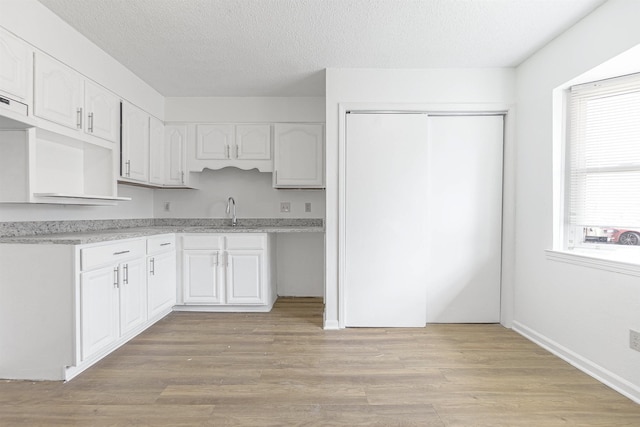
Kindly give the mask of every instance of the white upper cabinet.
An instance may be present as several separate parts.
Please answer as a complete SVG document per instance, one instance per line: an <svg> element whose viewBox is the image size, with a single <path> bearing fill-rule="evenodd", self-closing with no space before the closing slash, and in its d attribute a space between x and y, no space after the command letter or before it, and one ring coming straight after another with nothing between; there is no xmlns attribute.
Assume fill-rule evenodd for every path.
<svg viewBox="0 0 640 427"><path fill-rule="evenodd" d="M80 75L65 65L47 55L37 52L35 58L35 67L34 112L36 116L73 129L81 129L83 125L83 80Z"/></svg>
<svg viewBox="0 0 640 427"><path fill-rule="evenodd" d="M241 160L258 160L263 159L267 160L271 158L271 125L257 125L249 124L247 125L236 125L235 146L235 158Z"/></svg>
<svg viewBox="0 0 640 427"><path fill-rule="evenodd" d="M197 125L196 158L200 160L208 160L212 159L219 160L231 159L231 147L234 141L234 129L232 125Z"/></svg>
<svg viewBox="0 0 640 427"><path fill-rule="evenodd" d="M119 132L120 101L117 96L91 81L86 79L70 68L49 56L38 52L35 58L35 115L41 118L72 129L113 142L118 142Z"/></svg>
<svg viewBox="0 0 640 427"><path fill-rule="evenodd" d="M188 185L188 175L186 172L186 158L187 128L185 125L169 125L165 127L165 134L164 138L165 144L165 184L171 186Z"/></svg>
<svg viewBox="0 0 640 427"><path fill-rule="evenodd" d="M274 125L274 174L273 183L275 188L324 188L323 166L324 162L324 126L320 124L291 124L283 123Z"/></svg>
<svg viewBox="0 0 640 427"><path fill-rule="evenodd" d="M85 83L85 120L84 129L86 133L99 137L112 142L117 142L119 137L120 113L120 103L119 98L112 93L97 85L87 80Z"/></svg>
<svg viewBox="0 0 640 427"><path fill-rule="evenodd" d="M195 129L195 150L186 150L189 154L188 163L188 170L196 172L206 168L215 170L227 167L235 167L246 170L255 168L263 172L268 172L272 171L271 152L271 124L196 124Z"/></svg>
<svg viewBox="0 0 640 427"><path fill-rule="evenodd" d="M144 111L128 103L124 102L122 106L122 118L121 175L124 178L135 181L144 182L149 182L149 128L150 116Z"/></svg>
<svg viewBox="0 0 640 427"><path fill-rule="evenodd" d="M6 94L15 99L28 103L29 95L31 59L32 50L24 43L10 34L0 28L0 92Z"/></svg>
<svg viewBox="0 0 640 427"><path fill-rule="evenodd" d="M149 126L149 159L150 163L149 170L149 183L161 185L165 184L165 128L163 122L154 117L150 117Z"/></svg>

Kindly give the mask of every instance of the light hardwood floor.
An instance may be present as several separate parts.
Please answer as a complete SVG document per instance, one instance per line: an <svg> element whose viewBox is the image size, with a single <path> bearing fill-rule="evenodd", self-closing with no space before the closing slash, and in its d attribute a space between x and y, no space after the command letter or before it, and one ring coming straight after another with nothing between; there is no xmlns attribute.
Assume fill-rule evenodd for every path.
<svg viewBox="0 0 640 427"><path fill-rule="evenodd" d="M513 332L498 325L433 325L416 329L348 329L340 331L322 331L322 303L316 299L280 299L270 314L174 313L69 383L0 381L0 426L134 425L165 426L231 425L246 426L412 425L427 426L640 426L640 406L586 375Z"/></svg>

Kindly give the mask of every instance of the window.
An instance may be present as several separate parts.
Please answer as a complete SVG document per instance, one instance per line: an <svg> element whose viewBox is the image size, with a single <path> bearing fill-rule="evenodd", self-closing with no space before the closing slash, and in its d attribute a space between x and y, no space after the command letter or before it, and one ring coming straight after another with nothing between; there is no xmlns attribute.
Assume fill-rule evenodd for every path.
<svg viewBox="0 0 640 427"><path fill-rule="evenodd" d="M567 169L567 185L565 189L565 249L577 249L596 248L618 253L633 251L633 257L640 257L640 74L626 76L574 86L569 89L568 110L568 136L566 148Z"/></svg>

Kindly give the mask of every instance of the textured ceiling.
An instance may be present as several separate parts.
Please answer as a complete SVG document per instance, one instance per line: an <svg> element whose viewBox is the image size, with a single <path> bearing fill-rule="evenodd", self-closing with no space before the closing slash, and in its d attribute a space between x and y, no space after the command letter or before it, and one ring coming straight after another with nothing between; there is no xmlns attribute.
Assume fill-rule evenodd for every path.
<svg viewBox="0 0 640 427"><path fill-rule="evenodd" d="M39 0L47 7L165 96L324 96L324 68L438 68L461 67L509 67L517 65L538 49L600 5L605 0Z"/></svg>

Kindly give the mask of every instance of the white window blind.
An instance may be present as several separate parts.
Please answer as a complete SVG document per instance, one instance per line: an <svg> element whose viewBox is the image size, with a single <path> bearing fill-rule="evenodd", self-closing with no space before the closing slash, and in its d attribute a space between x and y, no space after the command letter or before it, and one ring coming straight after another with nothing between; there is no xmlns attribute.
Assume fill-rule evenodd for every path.
<svg viewBox="0 0 640 427"><path fill-rule="evenodd" d="M568 148L569 169L569 226L599 227L640 228L640 73L627 76L575 86L570 89L569 106L569 140Z"/></svg>

